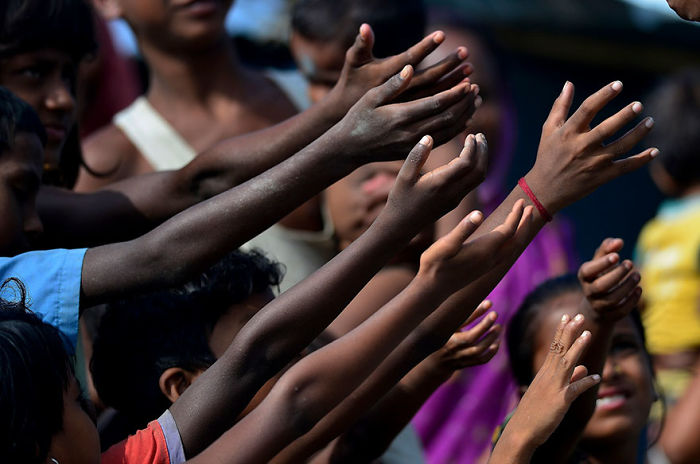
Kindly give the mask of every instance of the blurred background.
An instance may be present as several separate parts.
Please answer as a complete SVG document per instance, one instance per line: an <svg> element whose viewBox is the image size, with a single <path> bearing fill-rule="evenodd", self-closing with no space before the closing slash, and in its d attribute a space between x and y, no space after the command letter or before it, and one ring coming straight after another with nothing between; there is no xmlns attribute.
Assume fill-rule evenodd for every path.
<svg viewBox="0 0 700 464"><path fill-rule="evenodd" d="M644 102L649 90L664 77L677 70L700 65L700 27L677 17L664 0L561 0L427 0L433 21L442 22L445 18L456 19L486 38L497 56L499 70L509 91L516 113L515 152L505 173L508 185L514 185L534 161L542 123L546 117L551 104L567 79L576 85L576 106L587 95L609 82L618 79L624 82L624 92L601 119L634 99ZM618 236L625 239L624 255L631 256L641 226L654 216L662 197L645 169L619 179L562 212L573 225L576 248L579 257L589 256L604 236ZM290 69L295 67L287 46L289 34L289 12L293 0L237 0L228 17L227 26L244 62L256 67ZM108 25L117 50L138 63L143 83L147 81L145 68L139 61L138 50L126 24L118 20Z"/></svg>

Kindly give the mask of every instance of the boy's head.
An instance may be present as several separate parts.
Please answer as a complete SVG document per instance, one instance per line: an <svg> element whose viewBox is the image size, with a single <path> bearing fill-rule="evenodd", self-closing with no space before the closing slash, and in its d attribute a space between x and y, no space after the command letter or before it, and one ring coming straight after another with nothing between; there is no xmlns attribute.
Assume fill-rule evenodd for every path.
<svg viewBox="0 0 700 464"><path fill-rule="evenodd" d="M299 0L294 5L292 12L292 36L290 45L297 64L310 83L309 93L313 103L319 100L337 83L344 61L346 50L352 45L362 23L368 23L372 28L376 37L374 55L381 58L397 54L404 51L423 37L426 20L425 9L422 0Z"/></svg>
<svg viewBox="0 0 700 464"><path fill-rule="evenodd" d="M10 256L30 249L30 238L43 230L36 209L36 196L41 181L43 152L43 144L46 139L46 135L40 120L32 108L5 88L0 87L0 211L3 217L0 229L0 255Z"/></svg>
<svg viewBox="0 0 700 464"><path fill-rule="evenodd" d="M280 284L282 273L280 266L270 261L258 251L244 253L236 250L200 277L181 288L111 304L102 319L94 345L91 369L94 383L101 399L122 413L135 426L139 427L156 418L205 370L220 357L238 332L254 314L272 299L271 287Z"/></svg>
<svg viewBox="0 0 700 464"><path fill-rule="evenodd" d="M690 69L675 75L660 85L649 98L648 109L655 117L655 126L649 137L649 142L661 150L651 167L652 177L664 194L671 196L683 196L690 190L700 185L700 69Z"/></svg>
<svg viewBox="0 0 700 464"><path fill-rule="evenodd" d="M198 52L218 44L227 39L224 22L234 0L93 0L97 8L106 19L124 18L131 27L137 36L141 50L156 49L169 52Z"/></svg>
<svg viewBox="0 0 700 464"><path fill-rule="evenodd" d="M76 83L78 66L84 57L97 51L91 9L83 0L6 0L0 3L0 85L7 87L34 108L46 129L46 164L57 169L61 164L61 152L68 136L76 121Z"/></svg>
<svg viewBox="0 0 700 464"><path fill-rule="evenodd" d="M19 289L20 299L15 302L0 299L0 454L6 463L45 463L49 457L62 462L99 462L99 441L94 423L74 376L72 360L65 351L62 336L56 328L43 322L26 308L24 302L24 288L15 280L15 288ZM6 291L7 281L0 290Z"/></svg>

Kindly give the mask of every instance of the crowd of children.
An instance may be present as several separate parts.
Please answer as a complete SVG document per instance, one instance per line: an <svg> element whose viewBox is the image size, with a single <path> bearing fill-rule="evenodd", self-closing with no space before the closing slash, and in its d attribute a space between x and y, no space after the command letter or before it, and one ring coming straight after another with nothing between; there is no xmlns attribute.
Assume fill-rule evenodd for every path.
<svg viewBox="0 0 700 464"><path fill-rule="evenodd" d="M614 80L576 105L573 82L565 82L543 125L534 163L515 185L508 185L506 173L514 152L515 108L487 37L454 17L437 15L430 34L422 0L297 0L291 8L290 50L308 85L308 108L275 73L244 66L223 26L233 0L7 0L0 3L0 301L0 463L95 464L366 462L403 463L691 463L700 460L697 432L700 422L700 169L700 73L691 69L668 80L650 98L648 117L641 102L614 103L624 85ZM591 258L576 270L568 224L554 215L598 188L647 165L668 200L641 233L634 262L621 257L622 239L605 239ZM124 18L135 34L148 74L146 93L124 107L138 77L107 40L104 20ZM690 18L695 4L690 2L668 2Z"/></svg>

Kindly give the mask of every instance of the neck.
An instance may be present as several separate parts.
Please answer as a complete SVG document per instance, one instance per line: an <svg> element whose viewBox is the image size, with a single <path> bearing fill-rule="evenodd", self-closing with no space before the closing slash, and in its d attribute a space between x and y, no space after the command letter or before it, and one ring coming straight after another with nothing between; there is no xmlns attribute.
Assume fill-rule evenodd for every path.
<svg viewBox="0 0 700 464"><path fill-rule="evenodd" d="M242 81L242 67L231 42L224 37L210 48L202 50L166 50L158 48L145 41L141 41L141 49L150 71L150 79L147 97L154 103L168 104L175 101L205 105L210 96L223 93L230 94Z"/></svg>

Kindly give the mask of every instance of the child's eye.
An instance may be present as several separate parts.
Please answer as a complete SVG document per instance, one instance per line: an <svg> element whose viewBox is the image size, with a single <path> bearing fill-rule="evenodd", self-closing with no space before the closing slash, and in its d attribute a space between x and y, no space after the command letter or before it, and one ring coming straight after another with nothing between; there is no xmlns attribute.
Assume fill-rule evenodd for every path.
<svg viewBox="0 0 700 464"><path fill-rule="evenodd" d="M31 67L26 67L19 70L18 73L22 76L30 79L37 80L42 78L44 74L44 70L39 66L29 66Z"/></svg>

